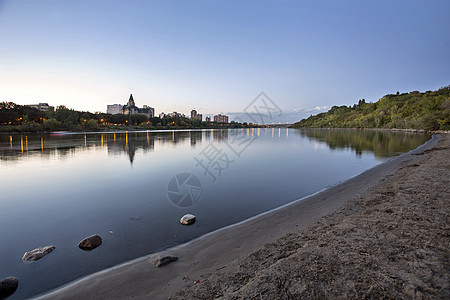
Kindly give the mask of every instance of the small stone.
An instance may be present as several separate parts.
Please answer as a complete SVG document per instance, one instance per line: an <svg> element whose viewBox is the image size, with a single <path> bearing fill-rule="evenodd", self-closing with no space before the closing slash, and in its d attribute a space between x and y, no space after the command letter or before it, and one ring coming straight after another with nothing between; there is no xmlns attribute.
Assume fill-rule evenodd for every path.
<svg viewBox="0 0 450 300"><path fill-rule="evenodd" d="M19 282L19 279L15 277L11 276L12 277L7 277L1 280L0 283L0 299L4 299L10 296L17 290Z"/></svg>
<svg viewBox="0 0 450 300"><path fill-rule="evenodd" d="M180 220L181 224L186 225L190 225L194 223L195 223L196 217L194 215L190 214L187 214L183 216Z"/></svg>
<svg viewBox="0 0 450 300"><path fill-rule="evenodd" d="M102 244L102 239L99 235L95 234L94 234L82 240L78 245L78 247L84 250L91 250L96 248Z"/></svg>
<svg viewBox="0 0 450 300"><path fill-rule="evenodd" d="M161 253L157 253L157 254L152 255L147 261L151 263L156 267L160 267L166 265L170 263L178 260L178 257L166 254Z"/></svg>
<svg viewBox="0 0 450 300"><path fill-rule="evenodd" d="M50 246L40 247L25 253L22 258L22 260L27 261L36 261L40 259L46 255L52 252L55 248L56 247L52 245Z"/></svg>

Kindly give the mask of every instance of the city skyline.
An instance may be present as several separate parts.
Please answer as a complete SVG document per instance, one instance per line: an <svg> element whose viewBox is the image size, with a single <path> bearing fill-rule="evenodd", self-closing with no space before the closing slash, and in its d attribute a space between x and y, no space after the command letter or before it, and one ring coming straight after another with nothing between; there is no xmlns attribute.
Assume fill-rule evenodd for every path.
<svg viewBox="0 0 450 300"><path fill-rule="evenodd" d="M260 92L265 92L283 112L274 122L294 122L308 116L328 109L334 105L351 105L362 98L374 102L387 93L436 90L450 83L450 33L450 21L447 16L450 6L449 1L357 1L226 1L148 1L109 2L105 1L0 1L0 101L11 101L19 104L48 103L53 106L63 105L81 111L106 111L106 105L123 102L124 98L131 93L143 103L155 108L155 113L178 111L188 115L193 108L204 114L227 114L231 120L238 118L247 121L244 109Z"/></svg>
<svg viewBox="0 0 450 300"><path fill-rule="evenodd" d="M127 104L108 104L106 112L108 114L144 114L149 118L158 117L162 119L166 116L172 116L178 115L186 118L195 119L203 121L203 115L194 109L190 110L190 116L176 111L170 112L165 112L161 111L159 114L155 114L155 108L149 106L145 104L143 105L143 109L138 108L131 93ZM209 118L210 123L212 115L214 122L223 123L228 123L228 116L220 114L214 114L206 113L204 117ZM36 107L39 105L31 105ZM204 120L208 122L208 118ZM130 109L131 106L135 109Z"/></svg>

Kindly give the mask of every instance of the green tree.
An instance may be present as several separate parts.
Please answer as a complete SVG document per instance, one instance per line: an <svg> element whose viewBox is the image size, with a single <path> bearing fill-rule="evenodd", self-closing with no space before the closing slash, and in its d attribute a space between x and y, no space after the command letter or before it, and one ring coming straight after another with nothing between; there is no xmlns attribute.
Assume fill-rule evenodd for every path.
<svg viewBox="0 0 450 300"><path fill-rule="evenodd" d="M43 121L43 126L45 130L52 131L56 130L61 129L62 125L61 122L55 119L48 119Z"/></svg>
<svg viewBox="0 0 450 300"><path fill-rule="evenodd" d="M91 130L96 130L98 127L98 121L94 119L89 119L86 123L86 127L90 129Z"/></svg>

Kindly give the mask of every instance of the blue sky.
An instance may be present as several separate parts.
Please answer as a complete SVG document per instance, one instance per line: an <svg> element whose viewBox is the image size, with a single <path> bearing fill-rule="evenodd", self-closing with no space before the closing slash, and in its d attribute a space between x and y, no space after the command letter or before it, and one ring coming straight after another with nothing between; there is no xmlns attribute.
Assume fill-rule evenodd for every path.
<svg viewBox="0 0 450 300"><path fill-rule="evenodd" d="M106 111L106 104L125 103L132 92L138 107L146 104L155 108L157 113L176 111L188 114L193 107L205 114L241 112L262 90L282 109L283 115L276 121L291 122L335 105L350 105L362 98L374 102L387 93L433 90L450 84L450 1L132 1L82 1L0 0L0 101L11 101L21 104L47 102L51 105L64 105L79 110Z"/></svg>

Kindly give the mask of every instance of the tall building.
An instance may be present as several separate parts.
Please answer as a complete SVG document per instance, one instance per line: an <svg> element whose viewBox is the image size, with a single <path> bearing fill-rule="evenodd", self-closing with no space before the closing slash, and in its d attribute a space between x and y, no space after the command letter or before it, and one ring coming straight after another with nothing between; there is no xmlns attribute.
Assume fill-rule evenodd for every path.
<svg viewBox="0 0 450 300"><path fill-rule="evenodd" d="M198 114L198 112L196 110L192 110L191 113L191 119L196 119L202 121L202 114Z"/></svg>
<svg viewBox="0 0 450 300"><path fill-rule="evenodd" d="M121 114L122 112L123 105L118 104L115 104L111 105L107 105L107 113L110 114Z"/></svg>
<svg viewBox="0 0 450 300"><path fill-rule="evenodd" d="M207 121L205 122L211 122L211 117L210 116L206 116L205 120Z"/></svg>
<svg viewBox="0 0 450 300"><path fill-rule="evenodd" d="M221 123L228 123L228 116L219 114L214 116L214 122Z"/></svg>

